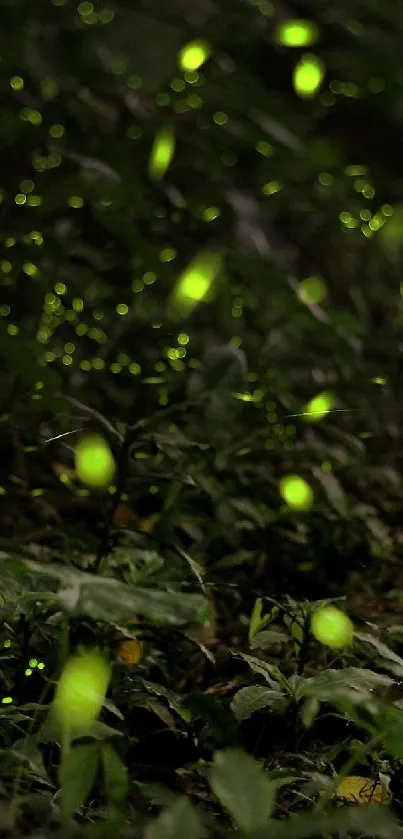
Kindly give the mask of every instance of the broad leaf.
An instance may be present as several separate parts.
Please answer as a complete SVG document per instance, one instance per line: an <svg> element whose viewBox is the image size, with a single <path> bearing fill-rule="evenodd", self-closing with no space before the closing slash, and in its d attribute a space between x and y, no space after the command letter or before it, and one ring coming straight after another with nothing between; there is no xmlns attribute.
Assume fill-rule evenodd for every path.
<svg viewBox="0 0 403 839"><path fill-rule="evenodd" d="M274 803L275 787L270 781L263 769L252 757L242 750L230 749L215 753L212 769L209 778L210 785L216 797L229 814L240 831L249 832L264 827L268 827L269 819Z"/></svg>
<svg viewBox="0 0 403 839"><path fill-rule="evenodd" d="M265 686L257 685L252 685L240 689L236 694L231 703L231 709L237 720L240 721L250 718L256 712L266 708L271 708L275 710L283 710L287 704L287 700L284 695L280 690L272 690Z"/></svg>
<svg viewBox="0 0 403 839"><path fill-rule="evenodd" d="M181 798L164 811L154 822L147 827L145 834L145 839L201 839L203 832L202 824L197 812L187 799Z"/></svg>
<svg viewBox="0 0 403 839"><path fill-rule="evenodd" d="M113 811L124 811L125 801L129 786L127 766L123 762L113 747L108 743L104 743L101 748L104 776L105 791L107 795L109 803Z"/></svg>
<svg viewBox="0 0 403 839"><path fill-rule="evenodd" d="M100 577L61 565L43 564L27 559L21 559L26 568L42 576L53 578L59 585L57 596L61 605L66 611L89 616L93 619L112 623L127 620L134 614L143 615L152 621L177 625L203 620L208 607L207 601L201 595L135 587L121 582L111 577Z"/></svg>
<svg viewBox="0 0 403 839"><path fill-rule="evenodd" d="M94 784L97 772L99 760L98 745L90 744L73 746L63 752L58 774L60 784L62 792L62 818L64 822L68 821L80 808L86 801Z"/></svg>

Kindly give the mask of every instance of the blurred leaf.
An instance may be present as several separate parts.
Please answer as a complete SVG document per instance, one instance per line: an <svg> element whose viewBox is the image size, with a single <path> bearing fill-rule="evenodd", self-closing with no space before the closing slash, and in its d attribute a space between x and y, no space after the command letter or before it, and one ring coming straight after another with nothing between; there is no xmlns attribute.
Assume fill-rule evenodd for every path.
<svg viewBox="0 0 403 839"><path fill-rule="evenodd" d="M360 808L353 805L341 808L335 812L319 813L296 814L293 819L286 823L282 820L276 821L270 820L269 829L254 831L247 839L267 839L268 835L273 839L310 839L314 836L321 836L334 834L346 836L351 834L364 835L375 838L384 839L401 839L401 829L396 820L386 808L375 805L365 808Z"/></svg>
<svg viewBox="0 0 403 839"><path fill-rule="evenodd" d="M279 690L272 690L266 687L258 685L252 685L239 689L231 703L231 709L238 722L249 718L256 712L266 708L271 708L276 710L284 710L287 704L284 694Z"/></svg>
<svg viewBox="0 0 403 839"><path fill-rule="evenodd" d="M68 821L81 807L86 801L94 784L97 772L99 760L98 746L93 744L72 746L66 750L63 750L61 762L59 768L59 781L62 791L62 818L64 822Z"/></svg>
<svg viewBox="0 0 403 839"><path fill-rule="evenodd" d="M286 643L290 641L290 636L285 633L268 630L257 632L257 634L251 639L250 645L252 649L256 649L256 648L264 650L269 648L278 643Z"/></svg>
<svg viewBox="0 0 403 839"><path fill-rule="evenodd" d="M325 472L317 467L313 467L312 472L315 477L321 485L331 505L342 518L347 515L349 507L348 500L340 483L334 475L330 472Z"/></svg>
<svg viewBox="0 0 403 839"><path fill-rule="evenodd" d="M201 839L204 833L199 815L192 805L187 799L181 798L176 801L167 809L153 822L146 828L145 835L145 839L191 839Z"/></svg>
<svg viewBox="0 0 403 839"><path fill-rule="evenodd" d="M102 761L103 765L105 790L112 813L115 810L122 812L124 811L126 798L128 791L129 783L127 766L123 762L113 747L108 743L104 743L101 748Z"/></svg>
<svg viewBox="0 0 403 839"><path fill-rule="evenodd" d="M221 421L225 418L230 418L230 413L238 410L239 404L232 394L242 391L245 385L248 370L246 357L243 351L230 345L224 345L211 350L207 353L200 367L193 372L189 380L188 389L189 398L193 401L201 403L205 408L206 416L212 421Z"/></svg>
<svg viewBox="0 0 403 839"><path fill-rule="evenodd" d="M26 568L40 576L50 577L59 584L57 595L63 608L76 614L85 614L93 619L113 623L118 623L130 619L133 614L143 615L154 621L171 624L183 624L204 620L205 614L209 607L208 603L201 595L141 588L122 583L111 577L103 577L92 575L70 567L39 563L28 559L21 559Z"/></svg>
<svg viewBox="0 0 403 839"><path fill-rule="evenodd" d="M275 789L263 769L251 756L241 750L231 749L215 753L212 767L209 778L210 785L215 795L230 815L238 829L246 833L257 830L265 825L267 830L270 815L274 805Z"/></svg>

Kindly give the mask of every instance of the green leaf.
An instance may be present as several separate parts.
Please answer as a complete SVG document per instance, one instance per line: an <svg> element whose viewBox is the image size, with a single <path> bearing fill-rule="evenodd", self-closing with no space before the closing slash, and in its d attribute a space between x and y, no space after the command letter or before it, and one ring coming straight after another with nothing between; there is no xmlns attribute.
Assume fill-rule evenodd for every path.
<svg viewBox="0 0 403 839"><path fill-rule="evenodd" d="M209 781L212 791L234 821L238 829L247 833L268 826L269 818L273 808L275 795L275 787L266 776L263 768L252 757L242 750L230 749L215 754Z"/></svg>
<svg viewBox="0 0 403 839"><path fill-rule="evenodd" d="M382 665L384 669L388 670L401 678L403 675L403 659L373 635L366 633L356 631L354 636L358 639L373 646L382 659Z"/></svg>
<svg viewBox="0 0 403 839"><path fill-rule="evenodd" d="M93 744L72 746L63 752L61 763L59 767L58 777L62 792L62 803L61 807L62 819L65 823L77 812L87 799L95 782L99 761L99 753L97 745Z"/></svg>
<svg viewBox="0 0 403 839"><path fill-rule="evenodd" d="M270 821L269 828L261 829L253 832L247 839L310 839L314 836L346 835L364 835L370 837L379 837L379 839L401 839L401 829L396 820L385 807L373 805L358 807L354 805L341 808L335 812L298 814L294 815L292 819L285 821Z"/></svg>
<svg viewBox="0 0 403 839"><path fill-rule="evenodd" d="M258 685L251 685L240 689L232 700L230 707L237 720L240 721L250 718L254 713L265 708L273 708L282 710L287 704L287 700L280 690L272 690L264 686Z"/></svg>
<svg viewBox="0 0 403 839"><path fill-rule="evenodd" d="M83 835L84 839L117 839L120 834L120 830L124 823L121 816L117 816L117 817L106 820L96 824L92 824L84 830Z"/></svg>
<svg viewBox="0 0 403 839"><path fill-rule="evenodd" d="M208 602L201 595L167 591L156 589L136 587L121 582L111 577L101 577L62 565L42 564L22 557L25 567L37 574L52 578L60 584L57 594L60 605L67 611L89 616L94 620L103 621L107 623L122 622L129 619L133 614L143 615L152 621L175 625L179 625L202 620L203 616L210 608Z"/></svg>
<svg viewBox="0 0 403 839"><path fill-rule="evenodd" d="M323 471L317 467L313 467L312 472L315 477L321 485L331 505L340 516L344 517L347 515L349 507L347 498L340 483L332 473Z"/></svg>
<svg viewBox="0 0 403 839"><path fill-rule="evenodd" d="M115 749L108 743L102 744L102 759L103 765L105 790L108 797L109 803L114 811L124 811L126 798L129 784L127 767L118 755Z"/></svg>
<svg viewBox="0 0 403 839"><path fill-rule="evenodd" d="M259 630L261 625L262 609L262 598L256 598L255 602L250 620L249 631L249 642L256 635Z"/></svg>
<svg viewBox="0 0 403 839"><path fill-rule="evenodd" d="M222 746L232 745L237 742L239 735L238 727L235 719L233 713L213 696L205 693L195 693L188 696L184 701L184 707L191 712L193 720L199 717L210 729L216 743Z"/></svg>
<svg viewBox="0 0 403 839"><path fill-rule="evenodd" d="M190 399L198 402L202 402L205 407L206 415L210 420L217 421L231 420L231 415L238 411L240 403L234 398L233 394L244 389L247 377L248 369L246 357L243 351L229 344L216 347L207 353L200 368L194 371L189 380L188 391Z"/></svg>
<svg viewBox="0 0 403 839"><path fill-rule="evenodd" d="M272 630L266 630L264 631L259 631L252 639L250 645L252 649L267 649L278 643L285 643L291 641L290 636L285 633L279 632Z"/></svg>
<svg viewBox="0 0 403 839"><path fill-rule="evenodd" d="M392 685L394 680L388 677L365 668L356 668L352 667L339 670L328 669L300 682L297 688L297 697L314 696L320 701L325 701L332 703L348 702L358 705L370 701L375 702L372 691L376 688Z"/></svg>
<svg viewBox="0 0 403 839"><path fill-rule="evenodd" d="M203 834L203 827L199 815L186 798L179 799L167 809L151 824L147 828L145 832L145 839L200 839Z"/></svg>

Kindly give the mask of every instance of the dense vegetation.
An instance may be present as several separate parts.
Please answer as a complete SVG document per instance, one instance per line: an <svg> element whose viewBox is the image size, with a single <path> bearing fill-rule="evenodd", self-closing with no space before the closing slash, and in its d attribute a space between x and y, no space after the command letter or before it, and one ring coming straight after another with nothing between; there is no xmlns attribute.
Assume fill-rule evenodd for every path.
<svg viewBox="0 0 403 839"><path fill-rule="evenodd" d="M402 833L403 721L400 607L403 592L401 511L403 504L400 384L403 216L400 140L403 78L401 10L376 0L341 3L199 0L94 2L5 0L1 2L0 64L2 168L0 178L0 564L0 836L72 839L191 839L237 835L245 839L351 836L401 837ZM332 644L312 631L312 619L329 601L352 618L354 630L348 644Z"/></svg>

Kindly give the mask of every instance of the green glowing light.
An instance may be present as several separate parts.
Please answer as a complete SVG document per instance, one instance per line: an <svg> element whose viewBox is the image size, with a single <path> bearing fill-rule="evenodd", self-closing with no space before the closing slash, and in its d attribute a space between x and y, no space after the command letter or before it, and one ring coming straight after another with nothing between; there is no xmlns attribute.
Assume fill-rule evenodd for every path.
<svg viewBox="0 0 403 839"><path fill-rule="evenodd" d="M191 72L197 71L205 62L209 56L211 51L210 47L206 42L198 41L194 41L187 44L180 52L178 58L178 64L182 71Z"/></svg>
<svg viewBox="0 0 403 839"><path fill-rule="evenodd" d="M218 207L210 206L212 207L208 207L203 211L202 218L204 221L209 222L215 220L220 215L220 211Z"/></svg>
<svg viewBox="0 0 403 839"><path fill-rule="evenodd" d="M75 732L88 730L98 717L102 707L110 679L111 673L109 664L97 653L91 653L87 652L73 657L67 662L56 689L53 708L56 716L63 728Z"/></svg>
<svg viewBox="0 0 403 839"><path fill-rule="evenodd" d="M304 410L304 419L312 422L319 421L331 411L335 403L335 398L332 393L324 392L319 394L307 403Z"/></svg>
<svg viewBox="0 0 403 839"><path fill-rule="evenodd" d="M293 19L281 23L277 26L276 33L276 40L278 44L288 47L307 47L312 45L317 42L319 35L318 27L313 23L305 20Z"/></svg>
<svg viewBox="0 0 403 839"><path fill-rule="evenodd" d="M327 294L327 287L324 281L319 277L312 276L312 277L307 278L300 282L297 289L297 294L302 303L308 305L313 305L321 303L325 298Z"/></svg>
<svg viewBox="0 0 403 839"><path fill-rule="evenodd" d="M323 62L318 58L311 54L305 54L294 68L293 81L294 90L300 98L313 98L318 92L323 80L325 71Z"/></svg>
<svg viewBox="0 0 403 839"><path fill-rule="evenodd" d="M18 76L13 76L10 80L10 85L14 91L20 91L24 89L24 81L22 77Z"/></svg>
<svg viewBox="0 0 403 839"><path fill-rule="evenodd" d="M316 639L325 645L335 649L341 649L351 645L354 634L354 627L352 622L348 616L332 605L330 605L317 609L313 614L311 620L311 630Z"/></svg>
<svg viewBox="0 0 403 839"><path fill-rule="evenodd" d="M152 149L149 162L149 172L151 177L155 179L159 179L163 177L167 170L172 160L175 149L175 137L172 127L167 126L159 131L155 138Z"/></svg>
<svg viewBox="0 0 403 839"><path fill-rule="evenodd" d="M264 195L269 196L273 195L280 191L283 187L281 182L279 181L271 181L267 183L262 187L262 191Z"/></svg>
<svg viewBox="0 0 403 839"><path fill-rule="evenodd" d="M221 266L221 256L215 252L204 252L196 257L185 270L179 279L174 290L174 302L182 309L189 310L206 298L212 288L213 284L219 273Z"/></svg>
<svg viewBox="0 0 403 839"><path fill-rule="evenodd" d="M290 475L280 480L280 493L282 497L291 508L302 511L311 509L313 501L313 492L307 481L296 475Z"/></svg>
<svg viewBox="0 0 403 839"><path fill-rule="evenodd" d="M78 477L85 484L94 488L100 488L105 486L110 483L115 472L115 462L108 445L102 437L94 434L86 436L79 441L75 450L75 466Z"/></svg>

